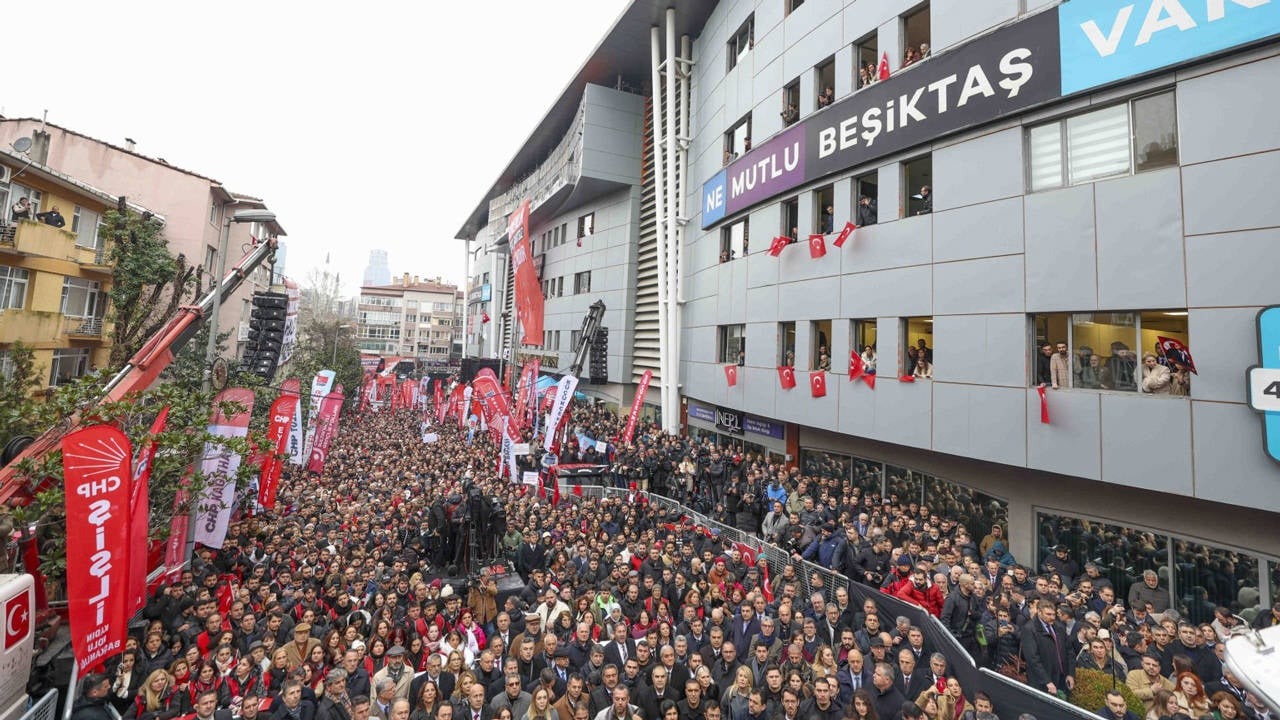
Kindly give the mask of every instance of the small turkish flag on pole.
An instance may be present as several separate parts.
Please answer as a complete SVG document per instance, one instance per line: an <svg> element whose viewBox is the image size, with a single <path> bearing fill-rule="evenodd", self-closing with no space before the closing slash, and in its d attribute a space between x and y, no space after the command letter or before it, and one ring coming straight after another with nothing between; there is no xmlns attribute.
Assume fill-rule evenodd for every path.
<svg viewBox="0 0 1280 720"><path fill-rule="evenodd" d="M1043 383L1037 386L1037 391L1040 399L1041 421L1044 424L1050 424L1050 418L1046 393L1046 387Z"/></svg>
<svg viewBox="0 0 1280 720"><path fill-rule="evenodd" d="M796 385L795 371L793 366L780 366L777 368L779 377L780 384L783 389L793 389Z"/></svg>
<svg viewBox="0 0 1280 720"><path fill-rule="evenodd" d="M857 226L851 221L846 223L844 227L839 234L837 238L833 243L834 247L841 248L857 228Z"/></svg>
<svg viewBox="0 0 1280 720"><path fill-rule="evenodd" d="M732 387L736 386L737 382L738 370L737 365L724 365L724 370L727 386Z"/></svg>
<svg viewBox="0 0 1280 720"><path fill-rule="evenodd" d="M887 80L890 76L889 60L886 50L882 55L878 70L879 78L881 80Z"/></svg>
<svg viewBox="0 0 1280 720"><path fill-rule="evenodd" d="M857 349L850 351L849 374L849 381L855 381L859 378L864 376L865 372L865 365Z"/></svg>
<svg viewBox="0 0 1280 720"><path fill-rule="evenodd" d="M826 255L826 247L825 236L821 234L811 234L809 237L809 244L810 254L812 259L817 259Z"/></svg>
<svg viewBox="0 0 1280 720"><path fill-rule="evenodd" d="M811 395L816 398L820 398L826 395L826 375L825 371L815 371L810 374Z"/></svg>
<svg viewBox="0 0 1280 720"><path fill-rule="evenodd" d="M774 257L778 257L784 248L791 243L791 239L784 236L776 236L771 242L768 252L768 254Z"/></svg>

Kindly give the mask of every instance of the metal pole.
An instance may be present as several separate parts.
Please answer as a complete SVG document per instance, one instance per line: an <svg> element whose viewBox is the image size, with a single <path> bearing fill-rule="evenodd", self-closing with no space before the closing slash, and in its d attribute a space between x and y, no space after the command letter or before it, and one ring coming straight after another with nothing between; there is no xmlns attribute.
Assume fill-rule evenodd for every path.
<svg viewBox="0 0 1280 720"><path fill-rule="evenodd" d="M678 324L676 271L678 260L680 239L677 212L679 187L677 116L681 109L677 92L677 81L680 70L677 60L676 31L676 10L668 7L666 15L665 104L666 109L665 160L667 198L665 220L667 225L665 265L659 269L661 281L667 284L666 299L667 334L659 345L666 359L663 380L663 426L669 433L677 430L673 422L679 374L676 352L680 329Z"/></svg>
<svg viewBox="0 0 1280 720"><path fill-rule="evenodd" d="M223 279L226 273L226 258L231 219L225 218L220 236L217 257L217 268L215 280L215 291L209 316L208 335L206 350L203 390L207 393L212 390L212 366L217 356L217 341L222 292Z"/></svg>
<svg viewBox="0 0 1280 720"><path fill-rule="evenodd" d="M670 331L667 310L667 283L665 275L667 260L666 200L665 145L668 138L664 137L662 67L662 30L657 24L651 27L652 118L653 150L653 168L655 191L655 203L656 275L659 336L659 344L660 406L665 412L667 404L667 389L671 381L665 348ZM668 112L674 112L674 108L668 108Z"/></svg>
<svg viewBox="0 0 1280 720"><path fill-rule="evenodd" d="M471 269L471 239L467 237L465 241L464 264L464 296L462 304L462 340L461 359L466 359L468 355L467 347L469 340L470 288L472 284L470 273Z"/></svg>

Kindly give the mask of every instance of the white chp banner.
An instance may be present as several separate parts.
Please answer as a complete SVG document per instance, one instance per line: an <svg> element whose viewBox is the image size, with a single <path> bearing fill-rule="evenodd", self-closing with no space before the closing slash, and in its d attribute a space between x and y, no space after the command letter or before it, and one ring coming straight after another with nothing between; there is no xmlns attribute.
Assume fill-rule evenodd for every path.
<svg viewBox="0 0 1280 720"><path fill-rule="evenodd" d="M577 377L570 375L566 375L559 381L555 398L548 417L544 439L544 450L550 451L562 419L569 406L579 381Z"/></svg>

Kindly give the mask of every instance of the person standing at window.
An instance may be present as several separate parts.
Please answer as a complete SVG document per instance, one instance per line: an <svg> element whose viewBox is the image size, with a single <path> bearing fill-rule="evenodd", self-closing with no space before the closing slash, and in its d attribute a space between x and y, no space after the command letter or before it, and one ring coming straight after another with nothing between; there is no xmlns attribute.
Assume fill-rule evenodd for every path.
<svg viewBox="0 0 1280 720"><path fill-rule="evenodd" d="M1070 386L1072 376L1071 365L1071 357L1066 343L1061 341L1056 344L1056 352L1050 359L1050 376L1053 389L1059 389Z"/></svg>
<svg viewBox="0 0 1280 720"><path fill-rule="evenodd" d="M1144 393L1167 395L1173 394L1173 375L1168 367L1160 364L1155 354L1146 352L1143 356L1143 365L1141 387Z"/></svg>

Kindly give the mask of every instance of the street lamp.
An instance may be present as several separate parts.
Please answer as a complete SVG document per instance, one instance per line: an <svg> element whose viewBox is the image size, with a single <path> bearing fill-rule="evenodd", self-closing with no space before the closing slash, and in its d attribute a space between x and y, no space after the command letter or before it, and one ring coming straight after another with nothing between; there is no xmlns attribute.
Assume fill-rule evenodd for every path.
<svg viewBox="0 0 1280 720"><path fill-rule="evenodd" d="M349 330L353 327L349 324L339 324L335 326L334 335L334 343L331 364L331 368L336 365L340 331L345 330Z"/></svg>
<svg viewBox="0 0 1280 720"><path fill-rule="evenodd" d="M206 393L211 390L212 368L217 352L217 339L220 310L223 295L226 291L226 255L231 223L270 223L276 221L276 215L267 209L248 209L237 211L224 221L217 254L217 278L218 288L214 295L213 302L209 318L209 335L206 350L205 367L203 388Z"/></svg>

